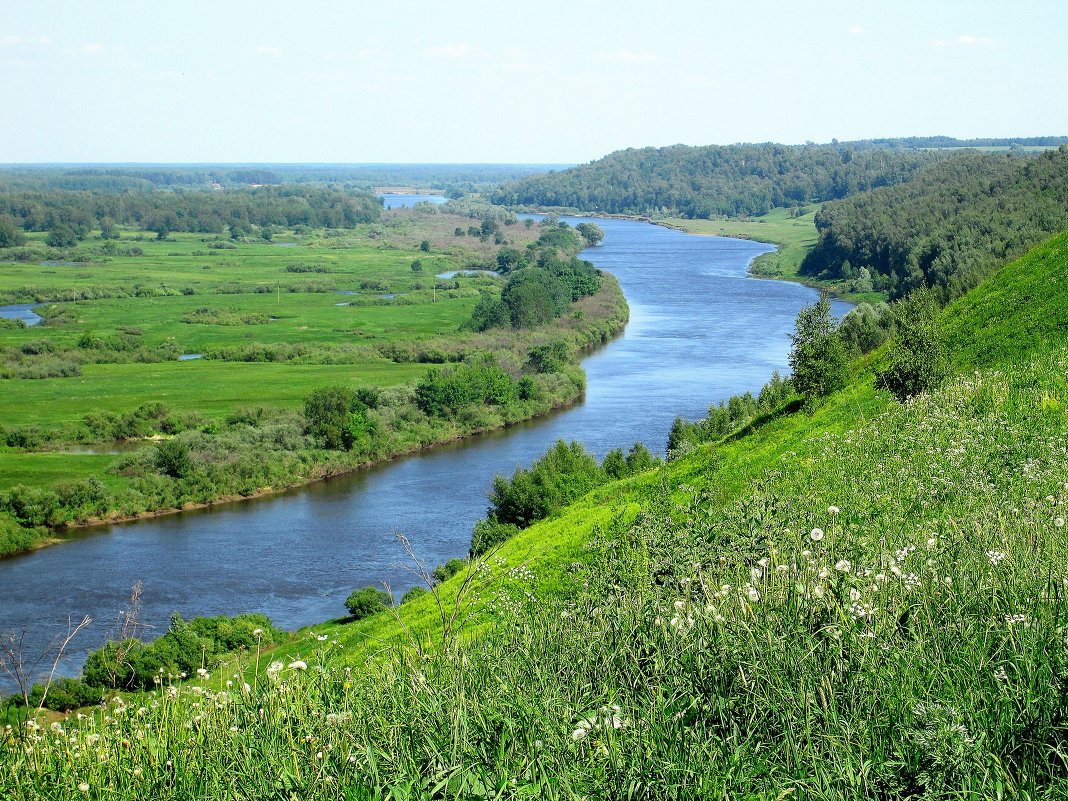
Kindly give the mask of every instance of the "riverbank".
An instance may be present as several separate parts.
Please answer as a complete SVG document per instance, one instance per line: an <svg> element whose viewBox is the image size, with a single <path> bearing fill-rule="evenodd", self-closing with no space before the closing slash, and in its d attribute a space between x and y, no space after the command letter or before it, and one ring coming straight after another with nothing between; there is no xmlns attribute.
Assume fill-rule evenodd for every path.
<svg viewBox="0 0 1068 801"><path fill-rule="evenodd" d="M74 532L115 523L154 518L251 499L267 497L454 442L544 416L578 403L585 388L585 376L577 361L598 346L620 335L629 317L628 305L616 279L606 274L600 289L593 295L578 300L568 317L519 334L467 335L472 354L492 342L495 362L502 360L519 368L527 361L529 348L553 341L565 343L571 362L552 372L528 377L539 390L528 400L503 406L493 405L448 419L428 418L412 406L414 384L386 390L395 403L388 411L372 411L370 421L381 435L365 450L309 450L305 447L297 453L279 452L271 465L258 470L257 474L269 473L272 480L267 484L248 483L247 488L212 493L212 480L182 489L194 476L177 475L173 490L156 486L168 476L156 476L155 449L147 449L148 459L136 453L98 459L96 495L80 507L94 509L110 504L103 512L78 514L58 525L42 528L54 519L47 509L65 504L43 488L15 487L8 491L21 493L15 501L33 527L22 528L18 537L0 537L0 557L14 556L67 541L56 533ZM116 482L116 473L130 477L125 484L138 491L136 498L120 488L103 487L102 481ZM174 503L149 504L147 508L129 508L129 504L144 504L143 497L176 498ZM219 447L207 441L198 448L213 452ZM84 484L76 488L82 496L91 492ZM145 480L155 494L144 496ZM242 461L240 448L234 457ZM255 425L270 424L265 419ZM36 508L25 508L30 501Z"/></svg>
<svg viewBox="0 0 1068 801"><path fill-rule="evenodd" d="M886 301L885 293L870 291L859 291L856 281L827 281L800 274L800 265L819 238L813 221L819 208L815 206L802 209L802 214L794 216L789 209L776 209L761 217L742 219L702 219L668 218L651 222L691 234L730 237L770 243L777 246L777 250L757 257L749 268L754 277L794 282L829 293L835 297L855 303L877 303Z"/></svg>

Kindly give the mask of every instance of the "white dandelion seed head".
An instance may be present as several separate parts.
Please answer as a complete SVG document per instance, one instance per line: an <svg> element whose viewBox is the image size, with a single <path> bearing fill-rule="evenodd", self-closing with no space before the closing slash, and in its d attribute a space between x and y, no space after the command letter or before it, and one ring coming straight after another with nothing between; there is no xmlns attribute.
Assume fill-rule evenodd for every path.
<svg viewBox="0 0 1068 801"><path fill-rule="evenodd" d="M809 536L812 541L818 542L824 539L825 534L822 529L817 527L812 529Z"/></svg>
<svg viewBox="0 0 1068 801"><path fill-rule="evenodd" d="M839 507L834 505L830 505L827 510L829 514L833 515L837 515L840 511Z"/></svg>

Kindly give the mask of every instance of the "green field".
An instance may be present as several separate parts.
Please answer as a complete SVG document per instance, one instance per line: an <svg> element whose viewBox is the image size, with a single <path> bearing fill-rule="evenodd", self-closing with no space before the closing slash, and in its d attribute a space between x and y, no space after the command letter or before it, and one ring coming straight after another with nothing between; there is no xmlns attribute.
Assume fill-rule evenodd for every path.
<svg viewBox="0 0 1068 801"><path fill-rule="evenodd" d="M521 332L508 325L476 334L463 329L483 294L497 295L505 282L488 274L438 279L436 273L493 265L501 246L524 249L542 235L537 226L500 223L496 235L480 235L479 219L418 209L388 211L378 223L343 229L272 232L275 241L173 232L163 242L127 229L116 243L92 233L67 251L45 248L43 234L29 234L27 246L9 252L23 260L0 263L0 303L41 301L39 326L0 325L0 522L16 521L27 530L74 525L102 517L134 515L284 487L541 414L575 400L583 388L582 372L571 363L531 376L527 349L556 339L572 354L621 330L627 309L616 282L606 276L600 290L581 298L570 313ZM456 363L478 353L489 354L494 367L471 368L496 388L492 397L472 399L462 412L453 406L430 415L419 406L413 389L434 363ZM360 429L347 444L312 432L303 415L307 397L326 386L364 393L348 423ZM180 439L179 448L195 452L196 468L162 472L154 461L158 445L145 445L141 454L113 453L115 440ZM0 538L0 554L25 548L24 537ZM99 456L83 452L95 443Z"/></svg>
<svg viewBox="0 0 1068 801"><path fill-rule="evenodd" d="M196 411L212 417L221 417L243 407L270 405L298 407L311 388L321 385L388 386L413 381L425 371L426 365L380 362L361 364L321 365L266 364L196 360L153 364L115 364L85 365L82 376L9 382L0 401L0 415L7 426L26 425L49 426L78 421L89 411L124 412L148 401L159 401L179 411Z"/></svg>

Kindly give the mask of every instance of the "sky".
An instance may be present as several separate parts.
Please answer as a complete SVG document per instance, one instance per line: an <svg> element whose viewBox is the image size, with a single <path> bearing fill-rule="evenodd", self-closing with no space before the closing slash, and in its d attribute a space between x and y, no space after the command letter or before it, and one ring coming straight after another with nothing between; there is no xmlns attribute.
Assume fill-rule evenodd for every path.
<svg viewBox="0 0 1068 801"><path fill-rule="evenodd" d="M0 125L0 163L52 162L585 163L620 148L774 141L788 143L937 134L961 137L1068 135L1068 3L1063 0L897 0L893 2L732 0L491 1L365 0L124 2L105 0L4 0L0 6L0 74L4 75Z"/></svg>

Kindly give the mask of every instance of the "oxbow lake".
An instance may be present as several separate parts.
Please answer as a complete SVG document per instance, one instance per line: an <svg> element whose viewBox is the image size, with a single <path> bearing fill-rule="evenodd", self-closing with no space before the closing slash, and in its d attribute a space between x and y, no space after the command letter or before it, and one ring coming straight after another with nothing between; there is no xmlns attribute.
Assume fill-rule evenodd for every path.
<svg viewBox="0 0 1068 801"><path fill-rule="evenodd" d="M387 194L377 195L382 199L385 209L390 209L404 207L412 207L421 202L427 202L437 204L444 203L449 199L442 195L418 194Z"/></svg>
<svg viewBox="0 0 1068 801"><path fill-rule="evenodd" d="M423 561L432 566L466 553L473 524L484 514L493 477L530 464L557 439L577 439L596 455L640 441L661 454L674 416L701 418L711 403L745 391L758 391L774 370L787 371L788 337L799 309L816 301L817 292L801 285L747 277L749 262L772 247L751 241L690 235L633 220L597 219L606 234L604 241L581 255L618 278L631 307L631 320L623 335L583 360L589 384L582 404L549 417L271 497L91 530L73 542L0 562L0 631L25 629L30 652L66 626L68 617L93 616L94 624L61 667L76 674L86 652L115 630L133 583L143 581L141 621L162 634L173 610L186 617L263 611L282 627L291 629L344 615L344 599L354 588L387 582L400 594L414 583L393 532L406 533ZM834 312L841 316L850 306L835 302Z"/></svg>

